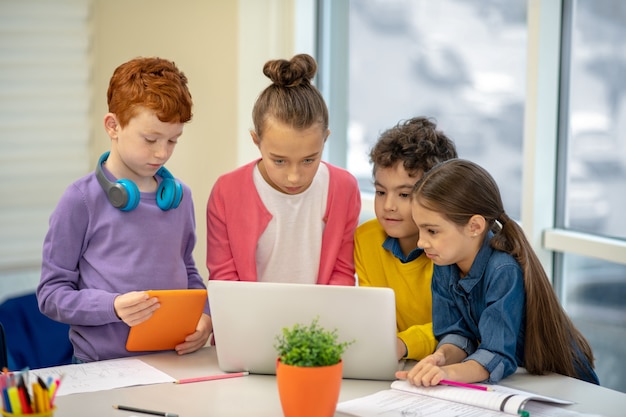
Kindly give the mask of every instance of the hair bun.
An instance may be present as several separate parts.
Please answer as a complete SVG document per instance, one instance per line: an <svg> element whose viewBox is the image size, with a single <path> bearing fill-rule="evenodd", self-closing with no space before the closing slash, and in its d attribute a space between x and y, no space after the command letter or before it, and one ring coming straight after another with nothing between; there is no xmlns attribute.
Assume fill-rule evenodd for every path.
<svg viewBox="0 0 626 417"><path fill-rule="evenodd" d="M317 71L317 64L313 57L307 54L300 54L295 56L289 61L282 59L268 61L263 68L263 73L276 85L282 87L296 87L305 84L310 84Z"/></svg>

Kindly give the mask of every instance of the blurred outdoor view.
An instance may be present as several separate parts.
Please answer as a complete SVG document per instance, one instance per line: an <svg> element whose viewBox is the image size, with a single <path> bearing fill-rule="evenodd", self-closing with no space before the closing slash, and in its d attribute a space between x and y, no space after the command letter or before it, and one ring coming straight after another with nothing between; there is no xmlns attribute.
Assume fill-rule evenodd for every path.
<svg viewBox="0 0 626 417"><path fill-rule="evenodd" d="M439 128L455 141L460 157L475 161L489 170L499 184L507 212L516 219L520 220L522 172L522 153L527 47L526 0L497 1L493 0L350 0L349 25L349 102L348 169L356 175L364 192L373 192L369 151L381 132L402 120L417 116L428 116L435 119ZM569 70L569 131L562 137L567 139L566 171L564 227L578 231L626 239L626 221L622 215L626 202L626 135L620 133L626 129L626 107L623 103L626 86L626 3L620 0L573 0L574 16ZM626 266L570 255L565 257L562 295L564 305L593 345L602 385L626 392L626 369L619 365L626 352Z"/></svg>
<svg viewBox="0 0 626 417"><path fill-rule="evenodd" d="M624 102L626 91L626 4L619 0L580 0L575 3L571 53L569 97L570 104L569 113L567 215L566 226L573 229L613 237L626 238L626 221L622 213L626 203L626 134L626 106Z"/></svg>
<svg viewBox="0 0 626 417"><path fill-rule="evenodd" d="M526 0L499 2L441 0L437 1L395 0L354 0L350 2L349 152L348 169L358 176L363 190L373 190L368 153L382 131L405 119L417 116L433 117L439 126L456 144L460 157L473 160L487 168L499 183L507 211L511 217L520 219L522 149L526 62Z"/></svg>
<svg viewBox="0 0 626 417"><path fill-rule="evenodd" d="M626 201L626 107L624 100L626 93L626 2L619 0L579 0L574 2L569 80L569 127L567 143L568 152L565 226L575 230L622 239L626 239L626 220L623 215ZM608 262L581 256L565 255L564 260L564 272L562 293L564 305L576 324L591 342L596 358L596 365L602 385L626 392L626 367L622 364L626 353L626 265Z"/></svg>

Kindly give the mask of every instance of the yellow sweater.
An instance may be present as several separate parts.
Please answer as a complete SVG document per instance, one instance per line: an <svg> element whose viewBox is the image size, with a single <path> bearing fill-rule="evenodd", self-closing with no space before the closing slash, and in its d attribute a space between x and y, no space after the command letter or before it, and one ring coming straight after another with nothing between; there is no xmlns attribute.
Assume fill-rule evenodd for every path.
<svg viewBox="0 0 626 417"><path fill-rule="evenodd" d="M432 328L432 303L431 282L433 270L433 262L423 254L411 262L403 263L390 252L381 247L387 236L377 219L372 219L359 226L355 233L355 249L354 254L356 270L360 286L385 287L393 289L395 294L397 327L398 337L406 344L408 351L407 358L418 360L432 353L437 345Z"/></svg>

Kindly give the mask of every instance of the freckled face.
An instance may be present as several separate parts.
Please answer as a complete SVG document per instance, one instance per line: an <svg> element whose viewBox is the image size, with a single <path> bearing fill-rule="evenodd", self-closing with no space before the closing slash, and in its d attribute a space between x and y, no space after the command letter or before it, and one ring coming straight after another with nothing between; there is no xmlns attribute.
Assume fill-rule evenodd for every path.
<svg viewBox="0 0 626 417"><path fill-rule="evenodd" d="M126 178L135 182L142 191L150 191L150 187L154 188L154 175L170 158L179 139L183 132L184 123L168 123L160 121L153 111L145 110L140 110L135 117L131 118L128 124L122 128L119 124L114 114L108 113L104 118L105 129L112 140L111 145L111 153L106 162L107 168L118 178Z"/></svg>
<svg viewBox="0 0 626 417"><path fill-rule="evenodd" d="M298 130L270 118L266 122L263 137L258 137L255 132L251 133L254 142L260 150L262 159L259 163L259 169L264 179L275 189L286 194L298 194L304 192L311 185L320 163L325 142L330 132L324 130L317 124L305 129Z"/></svg>

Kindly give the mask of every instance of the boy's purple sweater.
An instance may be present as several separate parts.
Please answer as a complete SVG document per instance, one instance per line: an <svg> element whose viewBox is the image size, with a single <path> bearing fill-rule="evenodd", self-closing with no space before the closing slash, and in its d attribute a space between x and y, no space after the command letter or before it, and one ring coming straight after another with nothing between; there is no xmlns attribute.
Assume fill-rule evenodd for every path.
<svg viewBox="0 0 626 417"><path fill-rule="evenodd" d="M138 207L132 211L124 212L112 206L96 178L94 172L75 182L67 188L50 218L49 229L44 242L41 280L37 290L39 306L43 313L53 319L70 325L70 337L76 358L83 361L103 360L140 354L143 352L129 352L124 348L130 327L116 316L113 305L115 297L131 291L194 288L206 288L204 281L197 271L192 254L196 239L194 211L190 190L185 184L183 198L178 208L164 211L157 206L154 193L142 193ZM106 176L115 181L112 175L105 169ZM208 304L205 309L208 314Z"/></svg>

